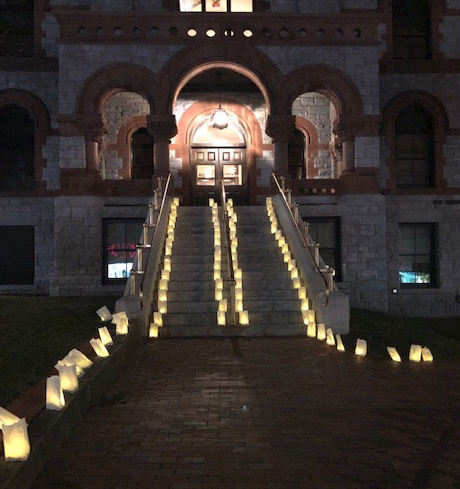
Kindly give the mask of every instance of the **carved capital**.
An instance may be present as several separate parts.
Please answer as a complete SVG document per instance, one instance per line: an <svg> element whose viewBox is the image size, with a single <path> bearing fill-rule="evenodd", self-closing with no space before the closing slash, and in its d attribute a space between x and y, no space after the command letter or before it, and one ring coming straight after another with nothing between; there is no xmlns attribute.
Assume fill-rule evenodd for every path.
<svg viewBox="0 0 460 489"><path fill-rule="evenodd" d="M284 140L288 141L290 137L295 130L295 115L269 115L267 121L265 131L267 135L275 140Z"/></svg>
<svg viewBox="0 0 460 489"><path fill-rule="evenodd" d="M147 128L149 133L155 142L169 142L176 135L178 131L177 129L176 120L174 115L147 115Z"/></svg>
<svg viewBox="0 0 460 489"><path fill-rule="evenodd" d="M102 143L102 139L105 132L104 125L100 114L78 114L77 122L77 126L81 134L83 134L88 141L92 141Z"/></svg>
<svg viewBox="0 0 460 489"><path fill-rule="evenodd" d="M361 117L347 117L341 120L334 125L333 130L334 133L340 142L350 141L359 136L363 137L366 136L378 136L380 131L380 118L377 116L363 116Z"/></svg>

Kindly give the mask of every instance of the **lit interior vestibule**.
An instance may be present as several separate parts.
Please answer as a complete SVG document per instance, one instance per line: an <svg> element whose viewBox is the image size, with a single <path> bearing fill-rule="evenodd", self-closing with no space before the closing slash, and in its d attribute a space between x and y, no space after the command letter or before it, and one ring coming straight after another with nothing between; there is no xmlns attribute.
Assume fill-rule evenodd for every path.
<svg viewBox="0 0 460 489"><path fill-rule="evenodd" d="M296 115L296 130L292 135L288 144L288 168L291 178L296 179L307 178L311 179L318 178L326 179L337 178L341 171L341 155L336 142L336 137L333 132L333 128L336 121L336 110L330 99L324 94L317 92L307 92L298 96L294 101L292 107L292 115Z"/></svg>

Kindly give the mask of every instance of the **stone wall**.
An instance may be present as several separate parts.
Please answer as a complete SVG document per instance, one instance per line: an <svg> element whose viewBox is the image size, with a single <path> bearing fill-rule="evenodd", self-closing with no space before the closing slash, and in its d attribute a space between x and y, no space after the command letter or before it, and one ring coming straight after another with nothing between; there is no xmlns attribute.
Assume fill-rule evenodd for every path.
<svg viewBox="0 0 460 489"><path fill-rule="evenodd" d="M55 247L56 251L55 262L56 274L50 291L52 295L71 295L122 294L125 285L102 285L102 218L146 218L148 209L148 199L144 198L104 198L89 196L80 197L74 196L70 197L57 197L54 202L55 226Z"/></svg>
<svg viewBox="0 0 460 489"><path fill-rule="evenodd" d="M456 297L459 293L458 277L460 272L460 223L458 218L460 210L460 195L450 196L435 195L437 196L409 196L387 197L386 219L387 223L388 262L387 266L389 286L388 310L399 314L420 316L455 315L460 315L460 303L456 302ZM436 245L438 249L437 267L438 271L438 287L420 289L400 288L399 283L398 268L399 264L398 251L398 232L400 223L435 223L437 227ZM393 288L399 292L395 294L390 293Z"/></svg>

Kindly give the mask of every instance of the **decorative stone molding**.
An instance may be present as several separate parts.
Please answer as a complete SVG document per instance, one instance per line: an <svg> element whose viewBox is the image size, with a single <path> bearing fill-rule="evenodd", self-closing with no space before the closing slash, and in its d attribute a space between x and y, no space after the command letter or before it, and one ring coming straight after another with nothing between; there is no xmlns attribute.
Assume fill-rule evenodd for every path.
<svg viewBox="0 0 460 489"><path fill-rule="evenodd" d="M78 114L77 125L81 135L82 133L88 141L94 141L101 145L103 136L105 131L103 122L100 114Z"/></svg>
<svg viewBox="0 0 460 489"><path fill-rule="evenodd" d="M75 10L70 16L68 11L55 7L54 12L60 27L60 42L66 44L79 44L83 43L100 44L178 44L196 43L198 39L218 43L244 40L248 44L333 46L340 45L364 46L377 44L380 40L379 26L380 18L375 12L363 13L342 13L338 15L315 15L299 13L278 13L275 17L271 12L247 13L239 13L235 12L223 17L221 13L192 14L188 13L166 12L154 15L106 13L102 18L98 12Z"/></svg>
<svg viewBox="0 0 460 489"><path fill-rule="evenodd" d="M333 131L337 137L339 142L349 141L354 139L356 137L367 137L378 136L380 132L380 116L372 116L350 117L343 116L342 119L334 124Z"/></svg>

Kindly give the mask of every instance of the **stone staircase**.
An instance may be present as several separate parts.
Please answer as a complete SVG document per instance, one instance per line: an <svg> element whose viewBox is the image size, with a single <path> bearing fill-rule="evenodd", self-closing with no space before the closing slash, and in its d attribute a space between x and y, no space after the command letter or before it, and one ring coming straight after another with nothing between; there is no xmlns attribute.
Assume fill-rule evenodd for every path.
<svg viewBox="0 0 460 489"><path fill-rule="evenodd" d="M211 216L211 207L179 207L175 230L175 237L172 249L170 278L168 289L168 311L163 317L163 326L158 333L160 337L183 337L239 335L250 336L277 335L304 335L305 331L300 310L300 302L294 289L286 266L283 262L281 253L276 247L274 238L270 231L270 225L265 207L236 207L238 244L238 263L243 272L243 297L244 309L248 310L250 322L249 326L217 326L217 310L218 304L215 300L213 228ZM225 239L222 239L222 278L227 279ZM224 288L224 298L229 298L230 290L228 284Z"/></svg>

